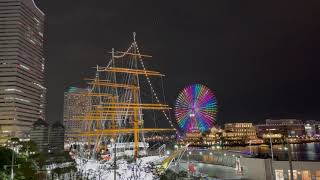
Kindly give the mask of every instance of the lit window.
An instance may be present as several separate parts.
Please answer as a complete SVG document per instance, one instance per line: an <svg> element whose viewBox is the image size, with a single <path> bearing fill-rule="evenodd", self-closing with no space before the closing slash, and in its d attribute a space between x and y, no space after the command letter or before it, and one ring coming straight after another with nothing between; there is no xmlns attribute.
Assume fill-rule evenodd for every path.
<svg viewBox="0 0 320 180"><path fill-rule="evenodd" d="M276 168L275 173L275 179L278 180L284 180L284 175L283 170L277 170Z"/></svg>
<svg viewBox="0 0 320 180"><path fill-rule="evenodd" d="M297 170L293 170L293 178L294 180L298 180L298 175ZM292 171L288 170L288 176L289 180L291 180L291 177L290 172Z"/></svg>
<svg viewBox="0 0 320 180"><path fill-rule="evenodd" d="M20 64L18 66L26 70L30 70L30 68L24 65Z"/></svg>
<svg viewBox="0 0 320 180"><path fill-rule="evenodd" d="M11 92L12 91L21 92L23 91L13 88L7 88L9 89L5 89L4 91Z"/></svg>
<svg viewBox="0 0 320 180"><path fill-rule="evenodd" d="M310 171L306 170L305 170L303 171L302 172L302 180L311 180L311 175Z"/></svg>
<svg viewBox="0 0 320 180"><path fill-rule="evenodd" d="M320 170L317 170L316 173L316 180L320 180Z"/></svg>

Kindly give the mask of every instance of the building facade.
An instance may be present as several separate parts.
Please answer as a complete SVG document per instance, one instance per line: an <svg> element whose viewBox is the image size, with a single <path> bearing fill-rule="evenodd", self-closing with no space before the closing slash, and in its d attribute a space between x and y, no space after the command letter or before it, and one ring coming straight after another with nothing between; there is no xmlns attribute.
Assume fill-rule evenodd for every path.
<svg viewBox="0 0 320 180"><path fill-rule="evenodd" d="M75 132L80 132L82 127L82 121L80 120L76 120L75 116L83 116L89 109L90 111L90 106L91 98L83 94L88 93L88 89L84 88L70 87L68 91L64 93L64 110L63 115L64 113L64 119L63 124L65 128L66 132L66 136L68 136L68 133Z"/></svg>
<svg viewBox="0 0 320 180"><path fill-rule="evenodd" d="M0 133L2 142L11 137L26 137L33 124L39 118L44 119L45 115L45 99L46 89L44 86L44 73L45 61L43 53L43 36L44 14L35 4L33 0L0 0L0 87Z"/></svg>
<svg viewBox="0 0 320 180"><path fill-rule="evenodd" d="M64 150L64 135L65 131L64 127L60 122L56 122L50 126L49 133L49 150L52 152L60 152Z"/></svg>
<svg viewBox="0 0 320 180"><path fill-rule="evenodd" d="M256 134L256 130L252 123L228 123L224 125L225 127L223 135L223 138L225 142L225 144L248 144L252 141L253 142L257 141L257 142L261 143L263 142L259 142Z"/></svg>
<svg viewBox="0 0 320 180"><path fill-rule="evenodd" d="M30 132L30 140L34 141L37 144L39 151L46 152L48 151L48 124L44 121L42 119L38 119L33 125L33 126Z"/></svg>
<svg viewBox="0 0 320 180"><path fill-rule="evenodd" d="M274 142L281 142L287 137L300 137L305 135L305 126L302 120L292 119L276 119L278 120L270 119L266 119L266 124L262 124L256 125L257 133L258 137L260 137L264 139L269 139L271 136L271 140L272 138Z"/></svg>
<svg viewBox="0 0 320 180"><path fill-rule="evenodd" d="M320 136L320 121L311 120L307 120L309 121L306 121L305 126L306 135L311 137L316 136Z"/></svg>

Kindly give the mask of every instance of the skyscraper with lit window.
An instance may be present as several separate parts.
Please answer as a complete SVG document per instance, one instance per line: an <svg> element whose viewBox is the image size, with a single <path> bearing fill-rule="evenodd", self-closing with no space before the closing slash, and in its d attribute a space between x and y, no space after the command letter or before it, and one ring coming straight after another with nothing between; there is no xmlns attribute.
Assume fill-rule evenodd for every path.
<svg viewBox="0 0 320 180"><path fill-rule="evenodd" d="M85 88L70 87L64 94L64 124L66 137L68 137L69 133L76 132L80 132L82 127L82 122L84 121L79 120L77 120L73 117L78 116L83 116L86 112L90 110L90 106L91 98L87 96L83 95L89 92L89 90Z"/></svg>
<svg viewBox="0 0 320 180"><path fill-rule="evenodd" d="M33 0L0 0L0 136L2 141L10 137L25 137L29 132L33 123L39 119L44 119L45 115L45 99L46 89L44 86L44 75L45 59L43 53L43 36L44 14L35 4Z"/></svg>

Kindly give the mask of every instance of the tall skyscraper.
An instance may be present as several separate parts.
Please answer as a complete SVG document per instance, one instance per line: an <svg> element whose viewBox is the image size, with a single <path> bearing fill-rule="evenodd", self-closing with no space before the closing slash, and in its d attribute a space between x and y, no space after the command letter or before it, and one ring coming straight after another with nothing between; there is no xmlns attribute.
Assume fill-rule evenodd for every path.
<svg viewBox="0 0 320 180"><path fill-rule="evenodd" d="M91 98L87 96L84 96L85 93L88 93L88 89L83 88L71 87L70 87L68 91L64 93L64 124L66 135L66 137L68 137L68 133L74 132L81 131L82 124L82 121L73 119L76 116L83 116L89 109L90 111L90 106Z"/></svg>
<svg viewBox="0 0 320 180"><path fill-rule="evenodd" d="M25 137L29 132L33 123L40 118L44 120L45 114L45 99L46 89L44 86L44 75L45 59L43 53L43 38L44 14L35 4L33 0L0 0L0 136L2 141L10 137Z"/></svg>

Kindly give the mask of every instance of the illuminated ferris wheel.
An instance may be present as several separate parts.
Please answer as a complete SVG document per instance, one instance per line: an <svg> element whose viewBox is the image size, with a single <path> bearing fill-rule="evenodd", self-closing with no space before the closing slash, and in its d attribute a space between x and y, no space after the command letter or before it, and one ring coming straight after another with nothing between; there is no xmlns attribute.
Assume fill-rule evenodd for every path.
<svg viewBox="0 0 320 180"><path fill-rule="evenodd" d="M195 131L205 132L212 128L216 121L217 107L217 103L216 98L212 91L204 85L198 84L194 84L186 87L180 92L176 101L175 108L174 108L176 120L179 127L182 131L186 133L191 132L197 132Z"/></svg>

